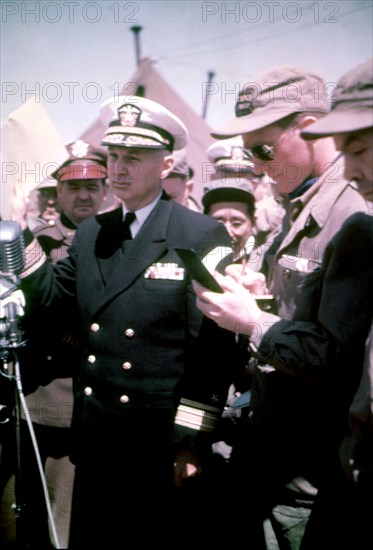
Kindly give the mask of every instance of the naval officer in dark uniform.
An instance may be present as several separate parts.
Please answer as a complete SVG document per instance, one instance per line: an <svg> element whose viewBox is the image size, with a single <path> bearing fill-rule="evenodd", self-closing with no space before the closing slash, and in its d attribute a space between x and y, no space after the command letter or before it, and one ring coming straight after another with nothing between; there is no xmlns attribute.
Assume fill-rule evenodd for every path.
<svg viewBox="0 0 373 550"><path fill-rule="evenodd" d="M194 515L193 524L207 525L205 517L198 517L195 510L183 508L182 492L185 480L201 472L200 452L211 447L210 438L226 400L229 383L229 366L234 350L234 336L202 316L196 308L190 275L176 254L175 247L191 247L211 264L218 264L231 242L223 225L201 214L193 212L168 199L162 191L162 181L172 169L172 152L186 146L187 131L183 123L163 106L145 98L120 96L106 101L101 107L101 118L107 129L102 143L108 147L108 176L115 195L123 202L120 208L83 221L79 226L67 258L52 267L29 232L25 230L27 262L21 277L28 307L32 308L35 303L49 304L59 301L78 305L83 341L83 357L74 377L73 443L72 460L76 467L70 548L89 548L94 544L104 548L117 548L129 542L162 542L171 529L185 524L185 513Z"/></svg>

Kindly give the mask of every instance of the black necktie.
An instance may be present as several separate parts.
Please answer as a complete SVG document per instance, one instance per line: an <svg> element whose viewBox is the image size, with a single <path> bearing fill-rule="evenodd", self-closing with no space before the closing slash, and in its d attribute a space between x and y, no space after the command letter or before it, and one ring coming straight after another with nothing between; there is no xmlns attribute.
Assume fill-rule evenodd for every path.
<svg viewBox="0 0 373 550"><path fill-rule="evenodd" d="M123 223L122 221L121 232L121 239L122 241L126 240L130 240L132 239L132 235L130 230L130 226L136 218L136 216L134 212L127 212L125 216Z"/></svg>

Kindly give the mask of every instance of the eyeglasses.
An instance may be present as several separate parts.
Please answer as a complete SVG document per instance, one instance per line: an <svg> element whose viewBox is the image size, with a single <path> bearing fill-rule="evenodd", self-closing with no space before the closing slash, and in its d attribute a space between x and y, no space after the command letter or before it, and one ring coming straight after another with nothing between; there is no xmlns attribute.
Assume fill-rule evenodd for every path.
<svg viewBox="0 0 373 550"><path fill-rule="evenodd" d="M270 145L265 144L261 145L255 146L250 149L245 149L245 151L250 157L254 157L260 160L265 161L271 161L274 159L275 155L275 145Z"/></svg>

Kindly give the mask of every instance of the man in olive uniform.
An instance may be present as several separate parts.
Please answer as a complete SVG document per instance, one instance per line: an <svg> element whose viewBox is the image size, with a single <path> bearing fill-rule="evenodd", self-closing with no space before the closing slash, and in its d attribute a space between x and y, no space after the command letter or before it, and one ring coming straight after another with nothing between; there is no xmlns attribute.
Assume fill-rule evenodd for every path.
<svg viewBox="0 0 373 550"><path fill-rule="evenodd" d="M236 118L213 135L219 139L242 134L245 148L249 150L257 173L267 172L276 183L286 209L281 233L269 253L268 287L274 298L278 314L261 311L253 297L235 281L218 277L227 293L214 295L196 283L197 304L203 313L225 327L249 335L251 349L258 362L254 372L251 424L252 432L252 467L246 470L248 477L244 498L252 497L252 534L255 528L255 514L259 525L266 529L267 540L284 547L299 548L315 497L322 482L325 470L339 446L346 415L345 403L351 400L357 373L353 366L361 360L367 331L370 325L372 301L367 298L360 302L354 295L352 305L359 322L352 329L346 307L351 292L333 284L333 260L329 255L331 242L349 216L358 212L366 213L370 210L352 182L344 178L343 159L331 138L306 142L301 135L307 128L327 114L329 108L325 82L317 75L303 67L282 65L259 75L240 92L236 104ZM352 264L358 249L350 239ZM365 257L366 272L371 271L369 257Z"/></svg>
<svg viewBox="0 0 373 550"><path fill-rule="evenodd" d="M62 301L77 307L82 339L82 360L74 375L73 437L71 459L76 464L70 542L70 549L94 546L117 548L128 543L162 544L172 528L181 529L193 508L184 509L182 497L184 481L202 471L198 456L211 446L211 436L225 403L229 382L229 367L234 351L234 336L202 316L197 309L190 276L177 254L176 247L194 248L200 257L220 261L231 241L223 225L199 213L193 212L171 200L162 192L162 181L172 169L172 152L187 146L187 132L183 123L160 104L144 98L119 96L106 101L101 108L101 118L107 129L102 144L108 146L108 177L114 193L122 202L120 208L88 219L80 223L67 258L53 266L47 262L41 248L22 222L26 243L26 266L20 277L29 309L39 303L46 305ZM197 515L194 509L196 530L208 527L203 509ZM194 535L188 529L182 536Z"/></svg>

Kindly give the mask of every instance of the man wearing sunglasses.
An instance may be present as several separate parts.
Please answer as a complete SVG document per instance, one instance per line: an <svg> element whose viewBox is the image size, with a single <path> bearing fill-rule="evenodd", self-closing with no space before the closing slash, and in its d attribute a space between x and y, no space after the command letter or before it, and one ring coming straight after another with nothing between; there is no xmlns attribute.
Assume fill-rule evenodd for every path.
<svg viewBox="0 0 373 550"><path fill-rule="evenodd" d="M323 256L329 242L340 229L346 219L356 212L369 212L366 202L359 194L355 185L344 178L343 158L336 149L332 138L312 141L303 140L300 133L327 113L326 85L320 77L301 67L281 66L256 77L240 92L236 105L236 118L212 136L219 139L241 134L258 172L267 172L277 185L287 211L284 221L282 234L269 252L268 288L275 298L278 315L262 312L248 292L229 277L218 279L226 292L222 294L210 293L196 283L197 305L203 313L225 328L245 333L250 337L252 350L257 359L252 396L252 421L251 474L246 491L246 503L251 497L253 525L257 516L259 529L262 521L273 529L266 531L267 543L272 547L298 549L303 535L326 462L334 454L340 439L341 403L351 398L346 388L340 394L335 368L347 373L351 362L357 358L351 351L341 352L338 337L343 342L343 329L335 325L343 295L334 303L328 326L319 333L313 327L320 310L325 309ZM356 353L363 347L357 338Z"/></svg>

